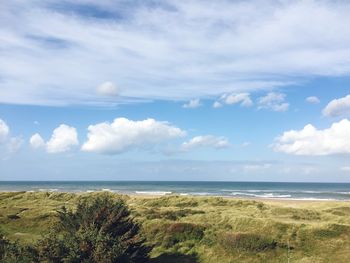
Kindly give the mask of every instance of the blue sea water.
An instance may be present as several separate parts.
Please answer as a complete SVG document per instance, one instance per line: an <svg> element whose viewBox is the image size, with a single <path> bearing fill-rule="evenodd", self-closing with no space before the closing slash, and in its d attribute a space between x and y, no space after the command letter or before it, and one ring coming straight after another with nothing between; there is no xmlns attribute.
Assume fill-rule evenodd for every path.
<svg viewBox="0 0 350 263"><path fill-rule="evenodd" d="M82 192L105 191L128 194L157 195L167 195L171 194L203 196L220 196L233 197L256 198L286 199L305 200L350 200L350 183L290 183L268 182L215 182L181 181L84 181L0 181L0 191L40 191L63 192Z"/></svg>

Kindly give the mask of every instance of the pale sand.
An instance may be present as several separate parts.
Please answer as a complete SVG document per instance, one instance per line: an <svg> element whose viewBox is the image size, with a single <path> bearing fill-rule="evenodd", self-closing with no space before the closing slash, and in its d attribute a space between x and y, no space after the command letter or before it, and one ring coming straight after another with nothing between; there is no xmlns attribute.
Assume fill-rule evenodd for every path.
<svg viewBox="0 0 350 263"><path fill-rule="evenodd" d="M185 198L187 197L202 198L215 198L219 197L225 199L232 200L255 201L273 205L279 205L291 207L297 207L304 206L306 207L319 206L323 204L332 205L332 204L337 205L343 205L347 206L350 205L350 200L301 200L289 199L267 198L249 198L235 197L223 196L225 197L217 196L203 196L188 195L184 196L179 196ZM131 194L123 194L130 197L140 199L149 199L167 197L176 196L180 195L165 195Z"/></svg>

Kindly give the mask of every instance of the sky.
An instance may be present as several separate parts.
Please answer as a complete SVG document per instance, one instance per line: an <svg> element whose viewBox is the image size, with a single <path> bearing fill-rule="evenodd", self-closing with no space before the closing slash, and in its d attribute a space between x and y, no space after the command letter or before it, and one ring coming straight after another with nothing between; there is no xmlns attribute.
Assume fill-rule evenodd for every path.
<svg viewBox="0 0 350 263"><path fill-rule="evenodd" d="M13 0L0 3L0 180L167 180L238 181L327 182L350 182L350 33L350 3L346 1L290 1L168 0L98 0Z"/></svg>

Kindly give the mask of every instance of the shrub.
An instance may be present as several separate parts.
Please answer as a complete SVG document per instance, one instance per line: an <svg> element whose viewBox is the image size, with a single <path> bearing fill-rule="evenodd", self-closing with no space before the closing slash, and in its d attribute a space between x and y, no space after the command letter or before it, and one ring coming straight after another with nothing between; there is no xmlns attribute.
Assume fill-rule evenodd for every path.
<svg viewBox="0 0 350 263"><path fill-rule="evenodd" d="M320 238L334 238L339 236L343 234L347 234L346 235L350 232L350 227L346 225L334 224L330 224L332 225L328 225L326 228L322 228L316 229L313 231L313 235Z"/></svg>
<svg viewBox="0 0 350 263"><path fill-rule="evenodd" d="M175 210L171 210L161 211L153 209L151 209L146 212L146 218L149 219L160 219L177 220L177 219L191 215L199 214L203 214L206 212L199 210L185 209Z"/></svg>
<svg viewBox="0 0 350 263"><path fill-rule="evenodd" d="M17 242L12 242L7 239L1 232L0 234L0 262L15 263L21 263L38 262L38 256L36 251L33 247L29 246L22 246Z"/></svg>
<svg viewBox="0 0 350 263"><path fill-rule="evenodd" d="M166 234L164 238L163 244L165 247L169 247L179 242L182 242L188 240L200 240L203 238L204 234L204 227L200 225L188 223L173 223L168 226L166 230Z"/></svg>
<svg viewBox="0 0 350 263"><path fill-rule="evenodd" d="M146 262L150 248L144 245L144 241L139 234L139 227L130 217L130 213L124 201L120 199L115 202L108 194L91 200L83 200L79 202L75 211L69 211L64 207L58 212L59 218L58 226L45 238L37 243L40 260L52 262L102 262L106 263L113 262Z"/></svg>
<svg viewBox="0 0 350 263"><path fill-rule="evenodd" d="M270 249L275 249L278 243L274 240L257 234L251 233L225 233L220 237L220 242L223 247L228 250L232 250L249 251L258 252Z"/></svg>

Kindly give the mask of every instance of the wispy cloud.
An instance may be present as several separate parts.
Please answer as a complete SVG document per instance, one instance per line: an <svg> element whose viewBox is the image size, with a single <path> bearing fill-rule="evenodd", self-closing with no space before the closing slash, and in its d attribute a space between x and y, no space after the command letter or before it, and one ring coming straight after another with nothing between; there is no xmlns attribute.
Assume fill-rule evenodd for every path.
<svg viewBox="0 0 350 263"><path fill-rule="evenodd" d="M148 99L187 100L193 98L216 97L224 93L235 93L280 87L303 80L308 76L337 76L350 74L350 36L346 33L350 25L350 4L344 1L207 1L204 5L203 1L80 1L13 1L3 1L0 12L0 102L45 105L62 105L75 104L108 105ZM97 95L94 88L107 80L117 84L123 91L122 96L115 99Z"/></svg>
<svg viewBox="0 0 350 263"><path fill-rule="evenodd" d="M187 151L200 148L207 148L222 149L227 148L231 145L230 144L227 138L223 137L218 137L211 135L206 135L202 136L198 136L194 137L188 141L184 142L181 146L181 150L186 151Z"/></svg>
<svg viewBox="0 0 350 263"><path fill-rule="evenodd" d="M282 93L272 92L271 92L266 95L258 99L258 109L265 109L274 111L279 112L287 111L289 107L289 103L285 101L286 95Z"/></svg>
<svg viewBox="0 0 350 263"><path fill-rule="evenodd" d="M189 108L191 109L200 107L202 105L199 99L194 99L190 100L187 104L186 102L183 106L183 108Z"/></svg>
<svg viewBox="0 0 350 263"><path fill-rule="evenodd" d="M249 93L240 93L236 94L235 93L227 95L226 94L221 97L222 102L226 104L238 104L244 107L249 107L253 105L253 101L251 100L250 95Z"/></svg>

